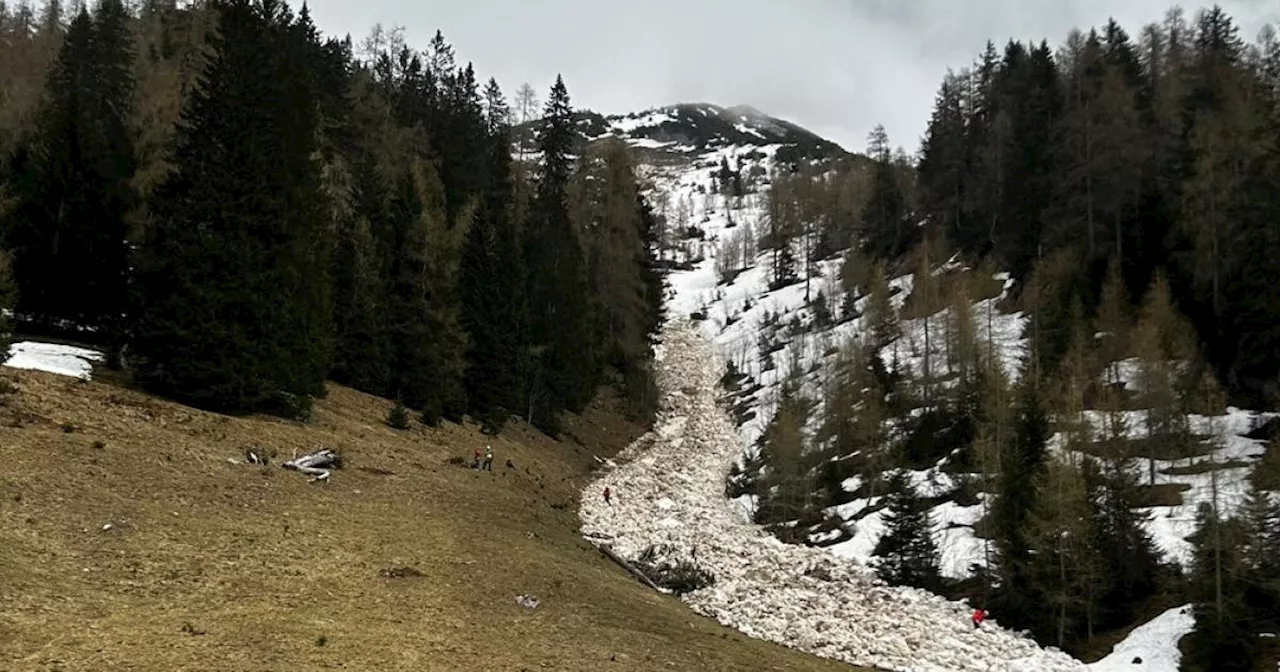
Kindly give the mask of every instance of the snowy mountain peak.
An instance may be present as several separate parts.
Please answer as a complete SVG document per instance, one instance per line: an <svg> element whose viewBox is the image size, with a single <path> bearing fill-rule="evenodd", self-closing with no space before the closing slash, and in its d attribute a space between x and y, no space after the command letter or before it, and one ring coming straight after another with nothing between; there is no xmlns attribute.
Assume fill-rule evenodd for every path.
<svg viewBox="0 0 1280 672"><path fill-rule="evenodd" d="M635 148L667 155L693 157L732 147L762 149L768 147L777 149L779 160L790 161L846 158L851 155L837 144L796 124L767 114L747 105L728 107L702 102L693 102L664 106L622 115L604 115L584 109L576 113L578 131L583 145L610 137L619 138ZM516 129L516 140L530 149L539 122L531 122Z"/></svg>

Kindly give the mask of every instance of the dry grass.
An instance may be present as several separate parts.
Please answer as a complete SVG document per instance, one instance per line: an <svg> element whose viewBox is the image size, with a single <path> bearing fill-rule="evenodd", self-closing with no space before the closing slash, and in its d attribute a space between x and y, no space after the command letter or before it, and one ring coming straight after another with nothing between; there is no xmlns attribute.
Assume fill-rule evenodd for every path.
<svg viewBox="0 0 1280 672"><path fill-rule="evenodd" d="M567 670L825 670L852 669L748 638L689 612L680 602L644 589L577 535L576 495L597 455L614 453L641 431L599 408L569 422L574 441L558 443L520 426L493 440L496 457L492 475L447 464L451 457L466 457L486 439L469 426L395 431L382 425L391 403L334 386L308 425L265 418L233 418L194 410L106 384L78 382L42 373L4 371L19 383L19 393L0 398L0 666L4 670ZM323 447L342 450L347 464L328 484L309 484L304 476L279 468L228 463L253 445L275 449L282 458ZM535 611L516 605L515 597L528 592L543 601Z"/></svg>

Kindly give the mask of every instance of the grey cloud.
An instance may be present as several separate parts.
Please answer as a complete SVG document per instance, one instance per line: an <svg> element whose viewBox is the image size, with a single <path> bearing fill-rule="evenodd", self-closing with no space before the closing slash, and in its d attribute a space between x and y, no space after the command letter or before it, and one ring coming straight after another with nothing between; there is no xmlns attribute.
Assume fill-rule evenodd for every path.
<svg viewBox="0 0 1280 672"><path fill-rule="evenodd" d="M1145 23L1161 20L1170 4L1155 0L884 0L544 0L310 0L315 21L325 33L363 37L375 23L404 26L411 45L424 46L436 29L442 30L464 60L473 61L480 75L496 77L508 92L525 81L545 92L557 73L563 73L576 106L617 114L675 102L705 101L726 105L744 103L806 126L852 148L861 148L871 127L882 122L894 143L914 151L924 130L936 88L947 69L968 65L989 39L1002 46L1009 38L1060 44L1072 27L1100 26L1112 15L1134 36ZM1275 0L1228 0L1220 3L1239 23L1242 36L1251 39L1265 22L1280 22L1280 3ZM1189 18L1197 6L1186 5Z"/></svg>

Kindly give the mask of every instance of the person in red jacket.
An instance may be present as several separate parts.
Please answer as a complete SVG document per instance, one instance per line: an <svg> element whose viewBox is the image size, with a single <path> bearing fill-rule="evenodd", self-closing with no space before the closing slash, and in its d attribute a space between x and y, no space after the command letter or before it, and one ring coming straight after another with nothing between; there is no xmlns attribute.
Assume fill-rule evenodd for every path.
<svg viewBox="0 0 1280 672"><path fill-rule="evenodd" d="M984 620L989 614L988 612L982 609L975 609L972 616L972 619L975 629L979 628Z"/></svg>

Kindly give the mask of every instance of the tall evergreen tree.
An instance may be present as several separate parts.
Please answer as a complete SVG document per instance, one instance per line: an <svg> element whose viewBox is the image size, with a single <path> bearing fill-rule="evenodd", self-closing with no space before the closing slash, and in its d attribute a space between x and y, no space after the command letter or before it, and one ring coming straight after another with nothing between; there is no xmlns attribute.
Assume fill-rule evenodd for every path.
<svg viewBox="0 0 1280 672"><path fill-rule="evenodd" d="M490 80L485 92L489 150L486 156L489 176L474 223L468 232L460 269L460 284L463 294L463 322L471 338L466 384L471 408L492 432L500 429L506 417L519 412L528 372L527 331L528 326L524 268L519 231L514 212L514 188L511 178L509 111L496 81Z"/></svg>
<svg viewBox="0 0 1280 672"><path fill-rule="evenodd" d="M392 208L392 215L397 231L390 274L389 303L389 336L391 348L391 391L408 406L421 409L424 423L436 426L442 419L459 420L465 407L463 382L467 336L461 325L461 307L458 300L457 272L463 242L471 221L470 212L460 213L462 221L450 223L447 219L443 186L430 163L416 158L400 178Z"/></svg>
<svg viewBox="0 0 1280 672"><path fill-rule="evenodd" d="M107 0L100 5L96 22L83 7L72 22L46 86L46 101L27 165L30 177L20 185L16 224L9 232L16 251L15 277L22 291L18 311L44 327L60 328L65 322L98 331L110 355L107 363L117 367L124 338L124 318L127 296L129 218L136 200L131 183L135 168L131 121L133 97L132 46L128 14L118 0Z"/></svg>
<svg viewBox="0 0 1280 672"><path fill-rule="evenodd" d="M1195 628L1186 638L1187 654L1183 661L1183 669L1189 672L1245 672L1253 669L1257 651L1257 637L1251 626L1254 614L1245 598L1244 581L1247 575L1242 552L1247 546L1247 529L1240 521L1220 515L1216 503L1201 503L1197 516L1197 530L1191 538L1193 546L1193 560L1189 587L1194 603Z"/></svg>
<svg viewBox="0 0 1280 672"><path fill-rule="evenodd" d="M874 161L870 198L863 209L864 245L872 258L890 260L899 257L912 247L914 241L907 217L907 204L893 164L888 137L883 128L878 126L869 137L868 154Z"/></svg>
<svg viewBox="0 0 1280 672"><path fill-rule="evenodd" d="M995 544L998 551L997 573L1001 583L993 598L1001 613L1007 613L1012 621L1034 623L1044 614L1037 614L1041 598L1041 587L1036 584L1032 563L1033 557L1029 523L1039 498L1038 484L1045 462L1050 435L1048 419L1040 393L1033 381L1024 380L1020 390L1012 436L999 454L999 490L992 513Z"/></svg>
<svg viewBox="0 0 1280 672"><path fill-rule="evenodd" d="M873 555L879 558L876 569L879 576L891 585L906 585L936 591L941 583L939 570L940 554L933 537L933 525L927 501L920 497L905 470L897 470L891 476L888 483L886 532L876 544Z"/></svg>
<svg viewBox="0 0 1280 672"><path fill-rule="evenodd" d="M0 257L0 364L8 360L14 335L14 322L10 316L12 309L16 305L17 289L12 277L12 255L4 252Z"/></svg>
<svg viewBox="0 0 1280 672"><path fill-rule="evenodd" d="M525 230L524 245L527 268L532 342L539 352L536 368L529 382L528 417L535 424L553 433L557 431L557 414L563 410L580 411L593 395L598 378L597 346L593 338L585 261L579 234L573 230L568 211L567 195L574 127L568 92L561 78L557 78L546 103L544 124L538 139L542 160L529 222Z"/></svg>
<svg viewBox="0 0 1280 672"><path fill-rule="evenodd" d="M220 0L214 3L220 23L200 85L185 107L172 161L173 171L157 189L151 203L152 227L138 266L136 335L133 344L138 379L153 390L203 406L227 410L268 409L279 394L306 396L321 393L331 359L329 281L326 222L318 166L313 157L316 147L316 96L289 11L275 1Z"/></svg>

